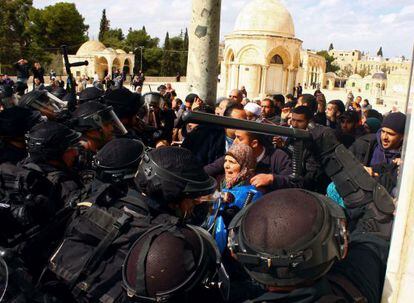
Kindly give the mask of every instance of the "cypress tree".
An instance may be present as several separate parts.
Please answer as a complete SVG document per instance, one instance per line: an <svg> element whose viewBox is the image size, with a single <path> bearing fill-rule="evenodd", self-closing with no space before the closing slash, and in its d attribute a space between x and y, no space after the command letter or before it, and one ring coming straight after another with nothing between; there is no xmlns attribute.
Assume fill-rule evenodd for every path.
<svg viewBox="0 0 414 303"><path fill-rule="evenodd" d="M110 27L109 28L110 24L109 21L106 16L106 9L103 9L102 14L102 15L100 23L100 28L99 35L98 37L99 41L103 41L105 33L109 31Z"/></svg>

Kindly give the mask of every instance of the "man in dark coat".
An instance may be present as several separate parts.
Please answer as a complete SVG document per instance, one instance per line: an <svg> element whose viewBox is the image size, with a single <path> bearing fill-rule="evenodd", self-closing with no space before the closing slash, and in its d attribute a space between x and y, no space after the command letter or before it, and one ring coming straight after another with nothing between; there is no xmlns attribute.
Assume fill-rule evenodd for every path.
<svg viewBox="0 0 414 303"><path fill-rule="evenodd" d="M293 187L297 186L296 182L291 179L290 176L292 172L291 161L287 153L280 149L275 149L270 145L267 137L261 135L250 133L245 131L235 130L236 137L233 143L249 145L253 149L253 153L257 160L256 175L250 180L251 184L257 187L261 187L268 192L276 189ZM204 167L204 169L210 176L217 177L224 173L224 157L221 157L214 162Z"/></svg>
<svg viewBox="0 0 414 303"><path fill-rule="evenodd" d="M29 66L28 61L24 59L20 59L19 61L14 64L17 74L17 82L21 82L25 84L27 84L28 78L30 77L29 70L30 70Z"/></svg>
<svg viewBox="0 0 414 303"><path fill-rule="evenodd" d="M355 156L365 166L372 166L380 164L389 164L393 162L393 160L400 158L405 129L406 116L402 113L391 113L385 117L380 130L375 134L370 134L363 136L356 140L350 148L350 150Z"/></svg>

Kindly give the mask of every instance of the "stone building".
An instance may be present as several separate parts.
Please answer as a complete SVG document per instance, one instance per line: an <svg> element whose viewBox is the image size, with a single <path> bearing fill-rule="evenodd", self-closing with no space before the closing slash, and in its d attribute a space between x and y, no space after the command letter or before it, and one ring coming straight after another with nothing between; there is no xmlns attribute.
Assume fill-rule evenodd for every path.
<svg viewBox="0 0 414 303"><path fill-rule="evenodd" d="M244 85L250 98L263 97L269 94L283 93L282 94L292 93L294 86L300 83L309 85L313 82L318 83L323 83L323 77L325 70L325 59L311 52L301 51L302 41L295 37L294 25L290 12L277 0L253 0L244 7L237 18L233 32L225 37L224 59L221 64L221 81L219 89L221 95L228 95L231 89L239 88Z"/></svg>
<svg viewBox="0 0 414 303"><path fill-rule="evenodd" d="M390 58L386 58L381 55L372 56L368 54L364 55L361 51L357 50L341 50L331 49L328 53L336 59L333 63L340 67L340 71L339 73L343 72L348 73L348 76L352 74L357 73L363 76L363 77L369 74L373 74L379 72L384 72L390 74L390 73L401 69L405 70L409 70L411 62L403 57Z"/></svg>
<svg viewBox="0 0 414 303"><path fill-rule="evenodd" d="M341 70L348 70L352 73L351 74L356 72L356 69L357 63L360 59L361 60L362 55L361 51L357 50L349 50L351 51L343 50L339 50L333 49L328 52L330 56L334 57L335 59L334 64L340 67Z"/></svg>
<svg viewBox="0 0 414 303"><path fill-rule="evenodd" d="M75 77L86 75L84 76L93 77L96 73L101 80L107 75L111 76L113 72L117 70L124 71L128 75L132 73L135 62L134 54L131 53L127 54L124 50L120 49L115 50L111 48L107 48L103 43L95 40L90 40L81 45L76 54L77 55L69 55L69 59L70 63L87 60L89 62L89 66L73 67L72 72Z"/></svg>
<svg viewBox="0 0 414 303"><path fill-rule="evenodd" d="M373 56L367 55L362 57L359 61L356 62L355 71L357 73L366 73L373 74L377 72L385 72L389 74L392 72L399 70L404 70L408 71L411 65L411 61L404 58L405 57L389 58L385 58L382 56Z"/></svg>

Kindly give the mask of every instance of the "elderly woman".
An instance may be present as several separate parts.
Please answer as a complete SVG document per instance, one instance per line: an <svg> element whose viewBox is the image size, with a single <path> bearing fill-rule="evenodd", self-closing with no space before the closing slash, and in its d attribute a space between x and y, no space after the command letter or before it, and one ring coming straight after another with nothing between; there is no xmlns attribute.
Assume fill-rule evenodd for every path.
<svg viewBox="0 0 414 303"><path fill-rule="evenodd" d="M256 164L256 160L253 154L251 147L243 144L233 144L226 154L224 166L225 174L223 181L221 183L221 190L224 195L213 208L215 214L210 217L208 226L212 227L213 233L219 248L222 252L227 244L227 227L233 217L244 207L260 198L263 194L257 188L251 185L249 181L254 175Z"/></svg>
<svg viewBox="0 0 414 303"><path fill-rule="evenodd" d="M251 147L244 144L233 144L232 146L226 154L225 158L224 167L225 175L224 179L222 183L222 189L231 189L240 186L249 185L249 181L251 177L253 177L256 165L256 160L254 156Z"/></svg>

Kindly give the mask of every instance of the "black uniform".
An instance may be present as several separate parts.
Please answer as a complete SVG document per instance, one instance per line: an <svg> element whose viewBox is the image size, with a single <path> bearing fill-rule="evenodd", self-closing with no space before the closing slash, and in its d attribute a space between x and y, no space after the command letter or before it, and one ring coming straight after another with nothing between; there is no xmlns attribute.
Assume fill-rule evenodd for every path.
<svg viewBox="0 0 414 303"><path fill-rule="evenodd" d="M386 268L389 246L389 242L369 234L354 233L351 237L348 256L342 261L336 263L326 275L317 281L312 286L294 289L293 291L287 293L279 292L268 292L259 286L253 286L247 283L235 283L234 288L232 291L233 297L232 302L290 302L294 303L329 302L362 302L375 303L380 302L381 298ZM240 296L239 286L248 291L241 291L244 298Z"/></svg>

